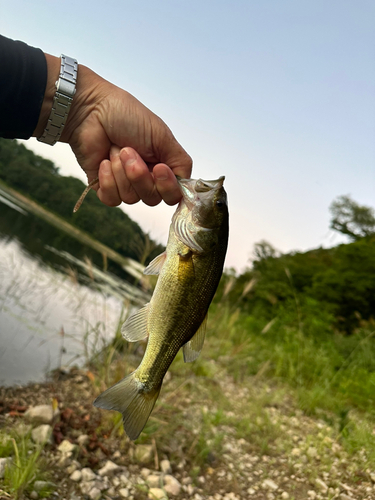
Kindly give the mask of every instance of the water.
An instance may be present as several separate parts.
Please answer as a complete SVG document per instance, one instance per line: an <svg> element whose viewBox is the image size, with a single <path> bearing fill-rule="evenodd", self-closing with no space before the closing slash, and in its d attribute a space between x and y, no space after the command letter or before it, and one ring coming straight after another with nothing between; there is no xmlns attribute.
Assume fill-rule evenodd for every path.
<svg viewBox="0 0 375 500"><path fill-rule="evenodd" d="M109 271L103 271L103 257L93 249L84 245L21 207L5 193L0 190L0 385L24 384L28 382L44 380L48 371L57 367L83 363L91 353L98 350L103 344L111 339L125 316L133 308L148 301L150 296L134 285L134 279L115 264L108 262Z"/></svg>

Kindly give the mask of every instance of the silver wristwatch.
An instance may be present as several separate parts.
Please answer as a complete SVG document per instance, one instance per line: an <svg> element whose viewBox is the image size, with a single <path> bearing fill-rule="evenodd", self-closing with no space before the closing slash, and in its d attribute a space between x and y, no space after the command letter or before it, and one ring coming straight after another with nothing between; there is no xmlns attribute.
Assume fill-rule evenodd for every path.
<svg viewBox="0 0 375 500"><path fill-rule="evenodd" d="M38 141L53 145L59 140L66 122L72 101L76 91L77 74L78 70L78 64L77 60L61 54L61 67L58 81L56 83L56 93L53 102L52 110L45 129L42 136L38 138Z"/></svg>

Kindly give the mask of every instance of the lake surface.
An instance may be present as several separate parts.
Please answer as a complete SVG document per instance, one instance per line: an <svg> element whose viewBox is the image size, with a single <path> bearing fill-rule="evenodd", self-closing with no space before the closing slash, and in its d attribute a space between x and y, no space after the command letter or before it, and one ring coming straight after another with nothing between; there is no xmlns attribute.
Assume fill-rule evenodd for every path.
<svg viewBox="0 0 375 500"><path fill-rule="evenodd" d="M49 370L74 364L79 365L111 339L128 313L149 300L149 295L135 284L135 279L114 263L104 261L101 254L29 212L7 193L0 189L0 385L24 384L31 381L44 381ZM102 268L108 265L108 271Z"/></svg>

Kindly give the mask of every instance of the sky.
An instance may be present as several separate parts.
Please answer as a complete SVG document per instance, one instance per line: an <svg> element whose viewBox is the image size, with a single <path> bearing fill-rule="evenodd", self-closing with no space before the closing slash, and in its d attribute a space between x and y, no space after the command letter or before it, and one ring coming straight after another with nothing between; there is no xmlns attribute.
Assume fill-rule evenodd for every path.
<svg viewBox="0 0 375 500"><path fill-rule="evenodd" d="M19 39L58 57L62 53L75 58L108 80L131 93L165 121L181 144L194 159L193 178L213 179L225 174L230 214L230 236L226 265L240 272L250 263L254 244L265 239L281 252L302 251L321 246L330 247L346 240L329 229L331 203L337 196L349 194L360 204L374 206L375 180L375 5L374 1L318 0L253 0L121 0L65 2L35 0L3 2L1 6L0 33L14 39ZM166 244L169 225L174 209L163 204L151 208L139 203L131 206L121 205L125 212L158 242ZM31 139L24 144L39 154L54 161L62 175L73 175L85 181L85 177L68 145L61 144L51 147Z"/></svg>

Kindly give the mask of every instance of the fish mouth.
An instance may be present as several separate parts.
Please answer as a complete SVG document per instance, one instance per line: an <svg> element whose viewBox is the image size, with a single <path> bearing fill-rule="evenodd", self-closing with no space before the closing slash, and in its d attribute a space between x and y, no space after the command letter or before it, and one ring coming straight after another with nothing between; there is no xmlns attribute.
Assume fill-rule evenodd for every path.
<svg viewBox="0 0 375 500"><path fill-rule="evenodd" d="M193 202L195 199L195 193L203 193L222 188L226 176L220 176L217 180L189 179L184 179L176 175L177 180L182 192L185 201L189 202Z"/></svg>

